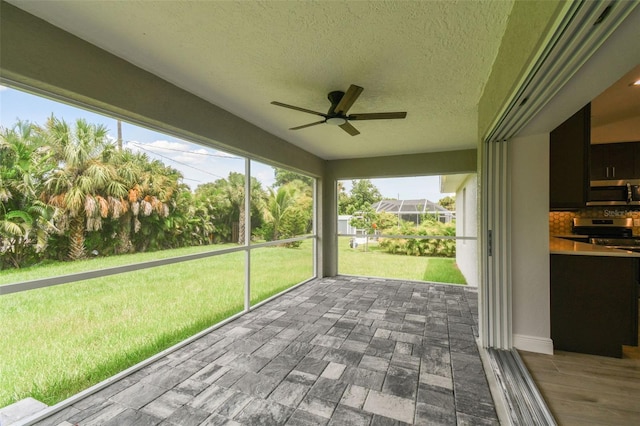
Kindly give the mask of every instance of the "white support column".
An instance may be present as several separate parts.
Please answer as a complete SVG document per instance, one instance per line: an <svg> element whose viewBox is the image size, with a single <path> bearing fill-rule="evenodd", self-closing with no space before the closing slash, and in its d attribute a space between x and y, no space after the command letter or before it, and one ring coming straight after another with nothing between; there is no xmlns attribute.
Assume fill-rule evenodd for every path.
<svg viewBox="0 0 640 426"><path fill-rule="evenodd" d="M320 250L319 252L320 237L318 233L319 225L318 221L321 216L318 211L319 206L318 193L318 179L314 179L312 187L313 200L312 215L313 224L312 228L312 232L316 237L313 241L313 249L312 253L313 263L313 276L317 278L319 275L319 267L321 263L319 256Z"/></svg>
<svg viewBox="0 0 640 426"><path fill-rule="evenodd" d="M245 249L245 277L244 300L244 310L249 311L251 304L251 271L251 250L250 252L249 247L251 236L251 215L250 217L251 209L251 173L250 160L245 157L245 174L244 197L244 210L245 220L244 229L245 237L244 241Z"/></svg>
<svg viewBox="0 0 640 426"><path fill-rule="evenodd" d="M481 251L482 255L482 265L483 287L481 291L480 316L484 319L481 323L481 337L483 346L499 349L512 349L512 311L510 253L510 212L509 195L510 191L508 163L508 144L505 140L499 142L488 142L484 144L482 215L483 230L485 234L483 240L485 245Z"/></svg>

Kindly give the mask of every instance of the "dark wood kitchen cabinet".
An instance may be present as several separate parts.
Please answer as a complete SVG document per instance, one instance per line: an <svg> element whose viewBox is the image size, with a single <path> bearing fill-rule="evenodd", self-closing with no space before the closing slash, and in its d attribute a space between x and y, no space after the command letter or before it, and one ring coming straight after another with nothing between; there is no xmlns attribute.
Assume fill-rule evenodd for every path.
<svg viewBox="0 0 640 426"><path fill-rule="evenodd" d="M589 185L590 130L590 122L591 104L587 105L555 129L550 134L550 210L575 209L585 207L587 201Z"/></svg>
<svg viewBox="0 0 640 426"><path fill-rule="evenodd" d="M550 261L550 278L551 336L555 349L590 354L622 358L622 345L638 346L638 277L640 265L640 258L631 257L571 255L552 254Z"/></svg>
<svg viewBox="0 0 640 426"><path fill-rule="evenodd" d="M591 145L590 152L590 180L607 180L632 179L637 177L640 169L636 169L636 157L638 154L638 147L636 143L610 143L604 144Z"/></svg>

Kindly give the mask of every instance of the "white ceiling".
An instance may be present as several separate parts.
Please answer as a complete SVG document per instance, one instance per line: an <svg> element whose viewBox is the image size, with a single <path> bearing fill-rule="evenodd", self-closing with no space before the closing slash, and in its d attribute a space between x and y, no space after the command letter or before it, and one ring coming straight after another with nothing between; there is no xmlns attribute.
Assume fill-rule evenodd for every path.
<svg viewBox="0 0 640 426"><path fill-rule="evenodd" d="M493 65L513 1L329 1L307 2L199 1L14 1L13 4L197 95L292 143L325 159L367 157L475 148L477 141L477 110L480 97ZM270 105L274 100L322 112L328 111L327 93L334 90L346 90L351 83L364 87L364 91L348 113L408 111L406 120L352 121L361 134L353 137L336 127L325 124L295 131L287 129L319 120L317 116Z"/></svg>
<svg viewBox="0 0 640 426"><path fill-rule="evenodd" d="M635 119L636 126L640 127L640 87L633 86L634 82L640 80L640 63L621 78L592 101L591 122L593 127L603 126L628 119Z"/></svg>

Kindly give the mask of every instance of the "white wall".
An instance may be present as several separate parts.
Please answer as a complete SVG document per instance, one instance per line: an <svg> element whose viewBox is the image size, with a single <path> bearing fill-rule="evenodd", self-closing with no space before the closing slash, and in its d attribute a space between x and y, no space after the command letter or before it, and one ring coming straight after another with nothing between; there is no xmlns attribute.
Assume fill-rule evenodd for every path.
<svg viewBox="0 0 640 426"><path fill-rule="evenodd" d="M553 346L550 336L549 243L549 206L549 134L545 133L537 135L517 138L509 141L509 158L511 182L511 242L513 343L516 348L536 352L553 353Z"/></svg>
<svg viewBox="0 0 640 426"><path fill-rule="evenodd" d="M478 214L477 213L477 191L478 183L476 174L470 174L462 183L456 192L456 237L477 237ZM478 244L476 240L456 240L456 263L463 274L469 286L477 287L478 283L478 265L477 252Z"/></svg>

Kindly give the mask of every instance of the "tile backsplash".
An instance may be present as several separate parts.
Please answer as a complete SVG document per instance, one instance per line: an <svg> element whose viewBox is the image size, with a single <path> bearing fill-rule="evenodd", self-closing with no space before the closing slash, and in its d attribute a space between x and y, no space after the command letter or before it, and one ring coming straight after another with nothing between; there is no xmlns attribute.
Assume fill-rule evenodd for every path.
<svg viewBox="0 0 640 426"><path fill-rule="evenodd" d="M549 213L549 229L550 235L566 235L572 233L572 221L574 217L593 217L604 218L608 217L613 218L631 218L640 220L640 211L632 210L622 207L592 207L574 211L555 211ZM640 236L640 226L633 226L633 236Z"/></svg>

